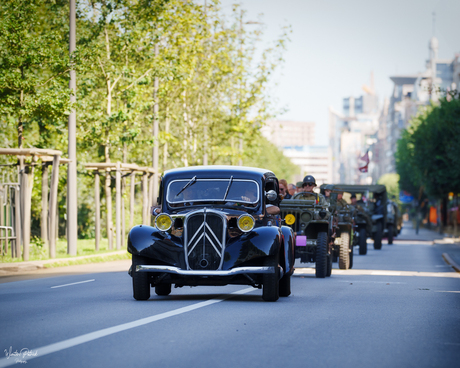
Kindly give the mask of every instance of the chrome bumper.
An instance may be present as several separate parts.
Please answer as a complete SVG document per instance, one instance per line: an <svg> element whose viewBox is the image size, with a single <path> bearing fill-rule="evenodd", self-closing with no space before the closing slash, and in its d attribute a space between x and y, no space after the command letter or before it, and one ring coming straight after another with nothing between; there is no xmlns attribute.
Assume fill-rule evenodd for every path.
<svg viewBox="0 0 460 368"><path fill-rule="evenodd" d="M154 272L167 273L179 275L190 276L230 276L244 274L268 274L276 272L274 267L239 267L224 271L220 270L184 270L177 267L170 266L152 265L137 265L135 272Z"/></svg>

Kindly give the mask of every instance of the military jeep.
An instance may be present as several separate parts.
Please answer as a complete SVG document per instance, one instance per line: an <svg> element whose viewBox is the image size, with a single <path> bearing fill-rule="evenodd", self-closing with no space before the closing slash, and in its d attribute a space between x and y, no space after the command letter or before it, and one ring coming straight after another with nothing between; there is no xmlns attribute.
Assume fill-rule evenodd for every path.
<svg viewBox="0 0 460 368"><path fill-rule="evenodd" d="M324 184L320 187L322 195L324 194L330 205L329 209L333 216L331 237L334 241L333 246L333 263L338 261L339 269L349 269L353 267L353 243L354 239L353 226L353 211L351 207L346 208L342 207L337 201L337 196L341 189L332 184ZM326 191L330 191L330 195L327 197Z"/></svg>
<svg viewBox="0 0 460 368"><path fill-rule="evenodd" d="M292 199L283 200L280 204L281 218L284 218L285 223L292 228L296 235L295 254L295 258L300 258L301 263L315 262L316 266L316 278L323 278L331 275L332 269L332 221L333 217L330 211L328 203L321 203L321 198L319 194L313 193L307 193L315 198L313 199L302 199L305 193L296 193Z"/></svg>
<svg viewBox="0 0 460 368"><path fill-rule="evenodd" d="M361 201L357 202L363 207L366 214L371 220L371 224L367 225L365 230L364 225L365 219L363 213L358 220L362 225L359 232L360 254L367 254L367 246L364 241L364 236L366 233L366 237L371 237L374 241L374 249L379 250L382 246L382 240L387 223L387 196L386 187L383 185L355 185L337 184L335 188L339 188L345 192L359 194L361 194ZM365 249L361 249L361 245L365 245Z"/></svg>

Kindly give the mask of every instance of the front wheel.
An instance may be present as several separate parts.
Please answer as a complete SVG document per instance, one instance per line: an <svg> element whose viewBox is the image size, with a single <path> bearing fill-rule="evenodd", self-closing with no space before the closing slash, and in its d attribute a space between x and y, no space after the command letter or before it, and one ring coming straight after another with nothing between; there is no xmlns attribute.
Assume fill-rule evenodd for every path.
<svg viewBox="0 0 460 368"><path fill-rule="evenodd" d="M150 297L150 286L149 273L143 272L136 272L136 265L144 265L149 264L144 257L139 256L132 254L132 271L133 291L133 295L134 299L139 300L148 300Z"/></svg>
<svg viewBox="0 0 460 368"><path fill-rule="evenodd" d="M394 237L393 228L394 227L391 223L389 226L388 224L388 243L389 245L393 244Z"/></svg>
<svg viewBox="0 0 460 368"><path fill-rule="evenodd" d="M374 239L374 249L379 250L382 248L382 244L383 230L382 222L378 221L376 225L377 227L376 234L375 232Z"/></svg>
<svg viewBox="0 0 460 368"><path fill-rule="evenodd" d="M320 232L317 237L316 258L316 278L325 278L327 275L328 260L327 247L327 232Z"/></svg>
<svg viewBox="0 0 460 368"><path fill-rule="evenodd" d="M365 228L361 228L359 231L359 254L362 255L366 255L367 253L367 243L366 230Z"/></svg>
<svg viewBox="0 0 460 368"><path fill-rule="evenodd" d="M170 294L171 292L171 284L160 284L155 286L155 293L160 296L166 296Z"/></svg>
<svg viewBox="0 0 460 368"><path fill-rule="evenodd" d="M280 274L279 267L279 255L278 254L268 257L265 261L265 265L270 267L274 267L275 271L274 273L267 274L263 274L263 293L262 297L264 301L277 301L279 298L279 288L280 282L279 278Z"/></svg>
<svg viewBox="0 0 460 368"><path fill-rule="evenodd" d="M279 296L282 297L288 297L291 293L291 276L285 275L284 275L282 279L279 282Z"/></svg>
<svg viewBox="0 0 460 368"><path fill-rule="evenodd" d="M343 232L341 236L341 241L339 259L339 267L340 269L344 269L346 270L350 268L350 234L345 232Z"/></svg>

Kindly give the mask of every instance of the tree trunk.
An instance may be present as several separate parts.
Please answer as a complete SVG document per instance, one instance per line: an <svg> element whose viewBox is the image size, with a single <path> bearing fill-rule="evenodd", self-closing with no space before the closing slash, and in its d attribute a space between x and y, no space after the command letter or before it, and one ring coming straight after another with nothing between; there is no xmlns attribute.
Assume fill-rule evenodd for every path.
<svg viewBox="0 0 460 368"><path fill-rule="evenodd" d="M42 166L42 198L41 205L42 203L41 214L41 237L45 245L47 246L49 237L48 236L48 194L49 178L48 180L49 167L48 163L44 162Z"/></svg>
<svg viewBox="0 0 460 368"><path fill-rule="evenodd" d="M107 170L106 173L105 187L106 205L106 227L108 242L108 249L111 250L113 249L113 233L112 212L112 208L111 185L111 179L110 170Z"/></svg>

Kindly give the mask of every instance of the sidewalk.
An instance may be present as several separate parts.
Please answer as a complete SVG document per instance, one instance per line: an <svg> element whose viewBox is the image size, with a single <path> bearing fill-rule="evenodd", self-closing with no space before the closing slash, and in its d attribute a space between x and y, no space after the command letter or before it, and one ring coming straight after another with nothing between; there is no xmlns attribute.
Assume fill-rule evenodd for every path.
<svg viewBox="0 0 460 368"><path fill-rule="evenodd" d="M53 264L58 263L62 263L63 267L68 266L67 263L86 259L97 259L102 257L106 257L116 255L122 255L127 253L126 249L112 252L94 255L72 257L62 258L57 258L39 261L16 262L12 263L0 263L0 276L7 276L21 274L45 269L45 265Z"/></svg>
<svg viewBox="0 0 460 368"><path fill-rule="evenodd" d="M420 228L418 234L416 234L412 222L404 222L402 232L395 240L405 240L409 241L417 240L432 241L434 246L436 246L442 252L443 260L458 272L460 272L460 238L455 238L448 234L441 234L435 231L422 228Z"/></svg>

